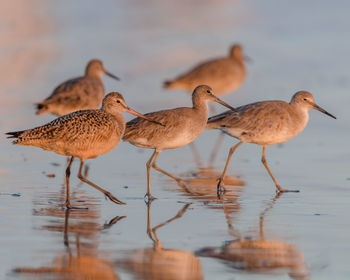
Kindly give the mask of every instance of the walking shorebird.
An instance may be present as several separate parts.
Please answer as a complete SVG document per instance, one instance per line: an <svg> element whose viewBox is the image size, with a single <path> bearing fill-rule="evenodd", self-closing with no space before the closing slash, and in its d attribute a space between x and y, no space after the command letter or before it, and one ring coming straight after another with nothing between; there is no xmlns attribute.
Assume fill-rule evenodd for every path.
<svg viewBox="0 0 350 280"><path fill-rule="evenodd" d="M153 120L138 113L127 106L122 95L116 92L111 92L103 100L101 109L77 111L67 115L60 117L45 125L22 131L8 132L9 138L17 138L12 144L34 146L63 155L71 157L66 170L66 200L64 206L67 208L73 208L70 203L69 194L69 186L70 168L75 156L81 160L78 175L79 179L104 193L106 197L115 203L120 204L125 204L110 193L85 178L82 174L82 170L84 163L87 159L94 158L110 151L118 144L124 133L125 129L125 120L121 113L127 112L152 122Z"/></svg>
<svg viewBox="0 0 350 280"><path fill-rule="evenodd" d="M228 57L213 59L202 63L196 66L192 69L176 78L175 79L164 82L164 88L171 89L182 89L188 92L192 92L195 87L202 84L209 85L217 95L225 94L233 91L239 88L245 79L246 73L244 62L244 56L242 47L237 44L232 46Z"/></svg>
<svg viewBox="0 0 350 280"><path fill-rule="evenodd" d="M277 192L290 192L288 191L298 192L298 190L290 190L281 188L279 184L273 175L265 159L266 147L271 145L285 142L299 134L306 126L309 119L308 110L315 109L335 119L337 118L314 103L314 98L311 93L304 91L299 91L293 95L290 103L282 101L266 101L254 103L239 107L236 112L228 111L221 114L209 118L207 126L208 129L219 129L225 133L240 140L237 144L230 149L222 175L219 177L217 186L218 194L223 190L223 180L225 176L230 159L237 147L244 143L253 143L263 146L262 157L262 162L275 184Z"/></svg>
<svg viewBox="0 0 350 280"><path fill-rule="evenodd" d="M155 198L151 195L150 186L150 168L151 166L158 171L172 178L184 187L184 183L179 179L158 167L156 161L160 152L167 149L175 149L187 145L196 139L202 132L206 126L208 115L208 102L213 101L217 102L235 111L235 109L218 98L214 95L212 90L209 86L201 85L194 89L192 96L193 108L183 107L144 114L148 117L165 125L166 126L154 125L139 118L135 118L127 123L123 140L129 142L137 147L154 149L154 152L146 164L147 168L147 192L145 196L149 201Z"/></svg>
<svg viewBox="0 0 350 280"><path fill-rule="evenodd" d="M52 113L61 116L80 110L93 109L97 109L100 105L105 93L103 82L101 76L105 74L119 81L119 78L104 69L102 61L94 59L89 62L86 67L84 76L67 80L55 88L52 94L43 101L36 104L37 110L36 114Z"/></svg>

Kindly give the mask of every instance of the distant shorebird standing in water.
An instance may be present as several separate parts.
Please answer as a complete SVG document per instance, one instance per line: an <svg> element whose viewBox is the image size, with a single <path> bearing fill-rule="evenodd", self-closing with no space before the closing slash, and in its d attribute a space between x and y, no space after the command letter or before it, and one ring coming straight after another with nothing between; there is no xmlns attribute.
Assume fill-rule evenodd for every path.
<svg viewBox="0 0 350 280"><path fill-rule="evenodd" d="M154 149L154 152L147 163L147 192L145 196L149 201L155 198L151 195L150 186L150 170L151 166L158 171L174 179L181 185L185 187L184 183L179 179L158 167L156 161L160 152L167 149L175 149L187 145L196 139L206 127L208 115L208 102L213 101L217 102L235 111L235 109L222 101L214 95L211 88L205 85L201 85L196 88L192 95L193 108L185 107L166 110L144 114L148 117L156 121L163 123L165 126L154 125L150 122L146 122L139 118L135 118L127 123L125 133L122 140L129 142L137 147Z"/></svg>
<svg viewBox="0 0 350 280"><path fill-rule="evenodd" d="M244 62L244 56L242 47L237 44L232 46L228 57L213 59L202 63L196 66L192 69L176 78L175 79L164 82L164 88L169 89L182 89L191 92L199 85L205 84L211 87L216 94L219 95L225 94L233 91L239 88L245 79L246 73Z"/></svg>
<svg viewBox="0 0 350 280"><path fill-rule="evenodd" d="M263 146L262 157L262 162L275 184L277 192L287 192L291 191L298 192L298 190L290 190L281 188L267 164L265 157L266 147L270 145L281 143L289 140L299 134L306 126L309 119L308 110L315 109L335 119L337 118L315 104L314 99L311 93L304 91L299 91L294 95L289 103L282 101L266 101L249 104L244 106L238 107L236 112L228 111L218 115L209 118L207 126L208 129L219 129L225 133L240 140L237 144L230 149L227 159L226 164L217 186L218 190L218 195L222 190L223 180L225 176L230 159L237 147L244 143L254 143Z"/></svg>
<svg viewBox="0 0 350 280"><path fill-rule="evenodd" d="M81 160L78 176L80 180L90 185L103 193L113 202L119 204L126 204L119 200L110 193L86 179L82 174L82 170L84 163L87 159L94 158L110 151L118 144L124 133L125 129L125 120L121 113L127 112L148 120L152 122L150 118L144 116L127 107L121 93L111 92L103 100L101 109L89 110L82 110L60 117L45 125L28 130L13 132L8 132L9 138L17 138L12 144L35 146L66 156L72 156L66 170L66 200L64 206L68 208L73 208L70 203L69 194L69 186L70 168L75 156Z"/></svg>
<svg viewBox="0 0 350 280"><path fill-rule="evenodd" d="M105 74L119 81L119 78L104 69L102 61L94 59L89 62L86 67L84 76L67 80L56 87L51 95L43 101L37 104L37 110L36 114L52 113L61 116L80 110L93 109L97 109L100 105L105 93L103 82L101 76Z"/></svg>

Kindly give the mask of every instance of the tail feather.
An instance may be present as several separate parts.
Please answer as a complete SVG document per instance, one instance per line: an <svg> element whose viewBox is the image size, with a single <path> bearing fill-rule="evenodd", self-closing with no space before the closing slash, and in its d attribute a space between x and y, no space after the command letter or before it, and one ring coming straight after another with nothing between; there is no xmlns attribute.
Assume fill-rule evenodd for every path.
<svg viewBox="0 0 350 280"><path fill-rule="evenodd" d="M188 93L192 93L194 89L197 85L194 85L193 82L192 82L184 77L180 76L171 80L167 80L163 82L163 88L167 89L178 90L184 90L190 92Z"/></svg>
<svg viewBox="0 0 350 280"><path fill-rule="evenodd" d="M211 118L208 118L206 129L219 129L226 126L221 122L225 117L226 116L226 112L224 112L224 113L210 117Z"/></svg>
<svg viewBox="0 0 350 280"><path fill-rule="evenodd" d="M4 134L9 135L11 135L6 138L17 138L25 131L17 131L13 132L8 132Z"/></svg>
<svg viewBox="0 0 350 280"><path fill-rule="evenodd" d="M208 122L206 126L206 129L217 129L221 127L216 124L217 123Z"/></svg>
<svg viewBox="0 0 350 280"><path fill-rule="evenodd" d="M170 88L171 88L172 82L173 81L168 80L163 83L163 88L167 89Z"/></svg>

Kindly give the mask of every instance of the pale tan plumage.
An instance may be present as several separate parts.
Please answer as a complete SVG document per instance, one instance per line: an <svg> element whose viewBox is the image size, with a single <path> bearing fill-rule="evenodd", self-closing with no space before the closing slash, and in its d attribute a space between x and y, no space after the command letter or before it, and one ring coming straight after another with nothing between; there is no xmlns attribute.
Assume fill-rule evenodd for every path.
<svg viewBox="0 0 350 280"><path fill-rule="evenodd" d="M174 179L180 183L179 179L159 168L155 163L160 152L166 149L174 149L188 144L195 140L202 132L206 126L208 115L208 107L207 103L210 101L215 101L233 110L233 108L216 97L212 92L211 88L205 85L201 85L195 89L192 96L193 104L193 108L178 108L150 113L144 115L165 125L163 126L155 125L145 122L141 119L137 118L132 120L127 123L125 133L123 139L138 147L156 149L147 164L147 190L146 197L152 199L150 191L150 165L157 170Z"/></svg>
<svg viewBox="0 0 350 280"><path fill-rule="evenodd" d="M192 92L195 87L202 84L209 85L217 95L225 94L233 91L239 88L245 79L246 73L244 62L244 54L241 46L236 44L232 46L229 56L221 58L209 60L196 66L192 69L176 78L165 82L164 87L168 89L181 89Z"/></svg>
<svg viewBox="0 0 350 280"><path fill-rule="evenodd" d="M86 67L84 76L68 80L62 83L54 89L53 93L43 101L37 104L37 110L36 114L50 113L62 116L78 110L95 109L99 107L104 96L105 90L101 76L105 74L115 79L119 80L120 79L104 69L102 61L94 59L96 60L90 60Z"/></svg>
<svg viewBox="0 0 350 280"><path fill-rule="evenodd" d="M277 191L289 191L281 188L267 165L265 157L266 146L281 143L289 140L299 134L306 126L309 118L308 111L312 109L318 110L334 118L336 118L314 103L314 99L311 93L304 91L298 91L292 98L290 103L282 101L267 101L254 103L244 106L238 107L236 112L228 111L208 119L207 129L220 129L225 133L240 140L240 142L231 148L229 153L223 173L219 179L218 188L219 191L231 157L236 148L245 142L258 144L263 146L263 150L262 161L274 182L276 186Z"/></svg>
<svg viewBox="0 0 350 280"><path fill-rule="evenodd" d="M13 132L8 132L9 138L18 138L12 142L19 145L28 145L42 148L46 150L53 151L59 154L67 156L71 156L66 172L67 190L67 196L65 206L72 209L69 199L69 184L70 168L75 156L81 160L78 177L84 182L89 184L105 194L111 201L120 204L124 204L108 192L83 177L81 173L83 165L86 159L93 158L111 151L119 142L125 130L125 120L121 113L126 112L142 117L143 116L128 107L120 93L113 92L108 94L104 99L101 109L79 111L60 117L45 125L28 130Z"/></svg>

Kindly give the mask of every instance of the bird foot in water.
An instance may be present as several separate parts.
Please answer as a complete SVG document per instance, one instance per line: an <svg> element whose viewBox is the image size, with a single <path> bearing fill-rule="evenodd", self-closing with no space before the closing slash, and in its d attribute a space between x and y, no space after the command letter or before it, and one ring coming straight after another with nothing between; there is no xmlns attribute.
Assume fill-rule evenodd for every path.
<svg viewBox="0 0 350 280"><path fill-rule="evenodd" d="M291 190L282 188L278 186L276 190L277 193L292 192L301 192L298 190Z"/></svg>
<svg viewBox="0 0 350 280"><path fill-rule="evenodd" d="M223 185L223 178L219 178L217 186L217 197L220 199L222 195L226 192L226 190Z"/></svg>
<svg viewBox="0 0 350 280"><path fill-rule="evenodd" d="M80 207L72 206L69 201L66 201L63 206L63 208L77 210L88 210L88 207Z"/></svg>
<svg viewBox="0 0 350 280"><path fill-rule="evenodd" d="M146 193L144 197L145 202L148 204L152 202L154 202L152 201L158 198L155 197L151 195L153 194L149 193Z"/></svg>
<svg viewBox="0 0 350 280"><path fill-rule="evenodd" d="M117 198L110 193L108 192L103 193L105 194L106 198L110 199L111 201L117 204L121 204L125 205L126 203L117 199Z"/></svg>

